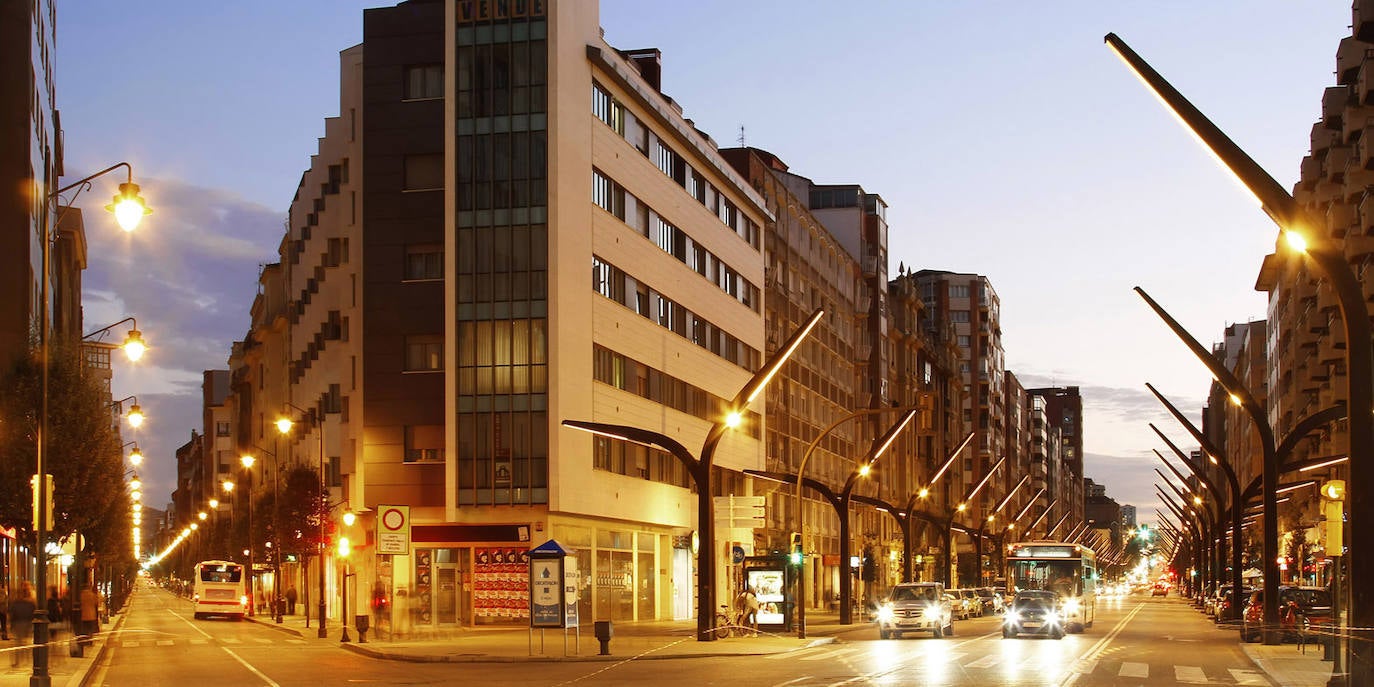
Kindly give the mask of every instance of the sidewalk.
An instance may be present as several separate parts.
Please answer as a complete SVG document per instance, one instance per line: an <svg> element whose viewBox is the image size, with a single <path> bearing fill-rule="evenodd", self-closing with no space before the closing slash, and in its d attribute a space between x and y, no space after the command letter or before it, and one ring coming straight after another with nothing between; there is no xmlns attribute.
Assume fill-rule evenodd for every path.
<svg viewBox="0 0 1374 687"><path fill-rule="evenodd" d="M107 640L118 632L125 619L124 612L111 614L110 622L104 625L89 645L84 648L82 657L73 657L69 655L70 632L63 632L59 638L49 644L49 677L53 687L81 687L105 651ZM3 647L0 657L0 687L28 687L32 673L32 660L27 651L23 654L18 667L11 667L8 660L11 652L16 651L9 642L0 642Z"/></svg>
<svg viewBox="0 0 1374 687"><path fill-rule="evenodd" d="M1303 648L1296 644L1267 645L1242 642L1240 645L1245 654L1274 682L1285 687L1325 687L1332 674L1334 662L1322 660L1323 650L1320 645L1307 645L1304 652Z"/></svg>
<svg viewBox="0 0 1374 687"><path fill-rule="evenodd" d="M614 624L608 655L599 655L599 646L590 624L580 629L580 638L570 629L566 635L559 629L532 630L523 626L510 626L446 629L420 636L391 639L384 635L380 640L369 632L364 643L352 626L348 631L351 642L341 643L342 628L334 618L327 623L327 639L318 639L318 626L306 627L303 615L285 616L282 624L276 624L270 616L260 616L249 619L265 626L314 642L333 644L354 652L382 659L414 662L619 661L633 658L641 660L777 654L833 642L837 633L865 627L861 624L841 626L836 613L808 612L808 638L799 640L794 633L772 634L763 632L757 637L734 637L705 642L695 641L696 620L627 622Z"/></svg>

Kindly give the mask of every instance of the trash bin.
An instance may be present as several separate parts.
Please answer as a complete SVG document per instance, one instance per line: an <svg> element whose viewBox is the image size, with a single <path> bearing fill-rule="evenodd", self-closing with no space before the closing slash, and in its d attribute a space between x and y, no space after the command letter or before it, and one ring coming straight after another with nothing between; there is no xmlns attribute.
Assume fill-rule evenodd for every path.
<svg viewBox="0 0 1374 687"><path fill-rule="evenodd" d="M594 635L600 644L599 655L610 655L609 648L609 642L613 636L613 628L612 621L607 620L601 621L594 621Z"/></svg>
<svg viewBox="0 0 1374 687"><path fill-rule="evenodd" d="M355 615L355 628L358 633L358 643L366 643L365 634L370 628L370 618L367 614Z"/></svg>

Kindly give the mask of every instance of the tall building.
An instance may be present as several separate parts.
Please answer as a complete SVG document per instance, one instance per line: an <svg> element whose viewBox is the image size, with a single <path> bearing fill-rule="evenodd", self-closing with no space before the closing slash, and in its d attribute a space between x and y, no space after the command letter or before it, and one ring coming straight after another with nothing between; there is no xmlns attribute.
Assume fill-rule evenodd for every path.
<svg viewBox="0 0 1374 687"><path fill-rule="evenodd" d="M1084 504L1085 500L1083 477L1083 423L1082 400L1078 386L1029 389L1028 393L1044 400L1045 421L1059 430L1059 462L1051 469L1059 471L1054 480L1054 498L1058 500L1058 506L1053 510L1051 523L1068 512L1071 523L1085 520Z"/></svg>
<svg viewBox="0 0 1374 687"><path fill-rule="evenodd" d="M364 13L363 43L341 53L341 116L332 118L296 194L278 262L263 270L251 331L231 355L237 442L271 441L271 421L282 412L303 420L278 451L283 462L322 462L335 516L347 508L359 513L365 530L382 504L411 506L413 551L379 566L366 554L354 562L359 579L416 600L424 624L522 623L526 603L497 582L531 545L553 537L581 558L583 617L618 620L692 617L696 499L685 468L668 453L560 427L564 418L619 423L659 431L698 451L709 427L761 363L765 353L763 227L772 217L764 201L661 89L658 50L619 51L602 40L594 2L475 3L413 0ZM716 454L713 493L747 495L742 469L764 467L764 403L755 402L742 427L726 436ZM294 573L313 587L313 570Z"/></svg>

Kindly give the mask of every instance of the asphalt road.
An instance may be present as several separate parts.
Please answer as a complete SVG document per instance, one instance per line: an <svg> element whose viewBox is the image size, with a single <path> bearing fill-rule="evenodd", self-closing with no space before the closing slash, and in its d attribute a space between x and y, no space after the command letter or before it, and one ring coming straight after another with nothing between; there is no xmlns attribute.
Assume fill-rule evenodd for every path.
<svg viewBox="0 0 1374 687"><path fill-rule="evenodd" d="M409 663L371 659L332 646L309 642L251 623L192 619L189 604L162 593L139 594L122 630L94 675L96 685L224 684L239 685L479 684L484 685L594 685L830 687L857 685L1048 685L1071 687L1098 685L1270 685L1241 651L1236 632L1220 630L1181 600L1140 597L1100 600L1095 627L1060 640L1036 637L1002 639L997 616L955 622L955 637L936 640L927 635L881 641L872 625L859 625L831 644L784 654L748 657L548 663Z"/></svg>

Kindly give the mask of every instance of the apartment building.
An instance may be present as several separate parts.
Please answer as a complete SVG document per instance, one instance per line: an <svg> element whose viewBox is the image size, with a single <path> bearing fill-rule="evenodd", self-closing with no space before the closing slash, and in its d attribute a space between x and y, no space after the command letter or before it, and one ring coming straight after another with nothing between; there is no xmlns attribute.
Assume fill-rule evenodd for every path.
<svg viewBox="0 0 1374 687"><path fill-rule="evenodd" d="M1082 398L1078 386L1027 389L1031 396L1041 399L1046 428L1054 431L1047 436L1046 449L1040 454L1048 461L1046 474L1049 478L1046 498L1055 504L1046 520L1048 528L1067 514L1073 523L1085 520L1085 498L1083 480L1083 423Z"/></svg>

